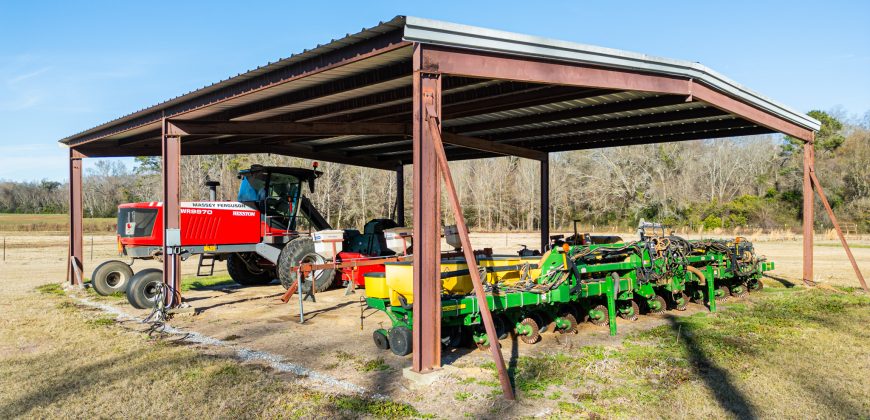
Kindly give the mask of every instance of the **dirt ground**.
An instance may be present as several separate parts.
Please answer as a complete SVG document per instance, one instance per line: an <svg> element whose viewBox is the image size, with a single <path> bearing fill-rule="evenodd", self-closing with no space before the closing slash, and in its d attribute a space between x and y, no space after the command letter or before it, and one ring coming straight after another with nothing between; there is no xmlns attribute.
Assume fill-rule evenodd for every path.
<svg viewBox="0 0 870 420"><path fill-rule="evenodd" d="M362 290L346 297L343 290L333 290L317 295L317 303L304 302L306 322L299 324L299 302L293 298L287 305L278 300L284 290L279 284L247 288L223 286L185 292L186 301L197 310L195 315L178 316L171 321L172 327L219 339L229 348L242 348L274 354L293 364L333 379L363 388L368 392L412 404L423 413L470 413L491 411L491 401L479 400L480 407L458 398L454 387L418 387L402 379L402 369L410 366L410 356L404 358L376 349L371 340L372 331L389 323L387 317L376 311L363 309L360 302L364 294ZM63 281L67 246L65 237L49 235L25 235L10 233L6 238L5 261L0 262L0 290L8 298L31 291L38 285ZM545 334L541 343L534 345L507 343L503 351L508 362L518 355L544 355L592 344L618 347L625 334L666 324L670 318L663 316L643 316L637 322L618 320L619 337L608 337L607 328L584 325L578 335ZM773 277L764 281L787 285L800 283L801 261L801 241L797 238L792 240L756 241L756 251L777 263ZM818 238L815 253L816 281L833 285L858 286L857 281L839 242ZM489 359L488 352L455 350L445 357L447 379L475 378L479 381L492 380L492 372L480 369ZM537 234L516 234L472 233L472 241L476 248L491 247L497 253L514 253L522 243L534 248L539 241ZM86 275L100 262L117 257L115 239L111 236L86 237L85 253ZM853 251L865 275L870 273L870 242L855 240ZM149 312L132 309L124 299L111 297L98 300L132 316L145 317ZM541 409L535 404L520 404L512 412L519 416L535 416ZM197 261L192 258L183 264L184 276L194 276ZM688 311L676 315L685 316L707 310L699 305L691 305ZM134 270L159 265L141 261L134 264ZM226 354L226 348L217 349L203 346L202 351ZM225 273L223 263L218 263L215 274ZM129 328L142 329L131 321Z"/></svg>

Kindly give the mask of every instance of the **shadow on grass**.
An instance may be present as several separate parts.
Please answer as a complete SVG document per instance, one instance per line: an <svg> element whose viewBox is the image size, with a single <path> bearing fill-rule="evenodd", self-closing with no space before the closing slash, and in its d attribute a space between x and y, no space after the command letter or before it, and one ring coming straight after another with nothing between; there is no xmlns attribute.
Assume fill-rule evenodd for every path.
<svg viewBox="0 0 870 420"><path fill-rule="evenodd" d="M796 286L796 284L782 277L772 275L768 273L764 273L763 276L770 279L774 280L780 283L785 287L788 288L792 288Z"/></svg>
<svg viewBox="0 0 870 420"><path fill-rule="evenodd" d="M728 372L719 366L707 355L693 336L682 332L681 324L676 316L669 314L665 315L671 329L677 334L682 346L687 350L689 360L695 371L700 376L714 396L721 407L737 418L744 419L753 419L757 418L755 411L745 394L738 389L732 381Z"/></svg>

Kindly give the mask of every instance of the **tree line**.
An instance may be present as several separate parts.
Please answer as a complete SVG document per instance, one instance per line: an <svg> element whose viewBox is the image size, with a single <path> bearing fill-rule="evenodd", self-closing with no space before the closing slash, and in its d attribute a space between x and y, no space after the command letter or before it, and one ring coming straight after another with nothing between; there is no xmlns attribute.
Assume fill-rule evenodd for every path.
<svg viewBox="0 0 870 420"><path fill-rule="evenodd" d="M728 139L689 141L555 153L550 156L550 220L552 229L569 229L575 219L586 225L633 225L638 219L657 220L671 225L710 229L735 227L788 228L800 225L802 206L802 142L787 137L766 135ZM450 163L468 224L478 230L537 230L540 226L539 162L508 157ZM864 232L870 228L870 111L861 121L814 110L810 114L824 123L815 143L817 173L839 218L856 223ZM307 194L332 226L360 228L370 218L395 217L396 178L394 172L321 162L322 175L313 194ZM83 197L85 216L114 217L118 203L161 200L160 158L138 158L131 169L118 160L101 160L85 174ZM257 155L183 156L181 171L183 201L208 199L207 180L220 181L218 199L235 200L239 182L236 173L252 164L311 167L309 160L267 154ZM62 213L67 211L68 184L44 180L29 182L0 182L0 213ZM409 166L405 172L405 215L411 223L411 179ZM819 203L815 218L819 227L831 226ZM443 205L442 217L448 224L451 218L449 209Z"/></svg>

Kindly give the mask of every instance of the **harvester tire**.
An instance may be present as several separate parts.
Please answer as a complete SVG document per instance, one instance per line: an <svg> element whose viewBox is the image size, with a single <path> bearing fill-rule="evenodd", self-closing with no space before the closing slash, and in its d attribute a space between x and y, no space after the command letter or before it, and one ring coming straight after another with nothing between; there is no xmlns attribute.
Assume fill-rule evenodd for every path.
<svg viewBox="0 0 870 420"><path fill-rule="evenodd" d="M390 349L393 353L399 356L406 356L412 352L412 334L410 329L402 326L392 328L389 332L389 336L388 338Z"/></svg>
<svg viewBox="0 0 870 420"><path fill-rule="evenodd" d="M315 252L313 240L309 237L305 236L293 239L283 248L280 254L278 262L278 273L281 284L286 289L288 289L297 282L297 273L296 269L300 261L316 264L326 263L326 259ZM315 292L322 292L327 290L332 284L335 278L335 269L330 268L315 271L314 276ZM302 293L309 293L311 286L311 280L305 277L302 281Z"/></svg>
<svg viewBox="0 0 870 420"><path fill-rule="evenodd" d="M91 285L96 293L103 296L107 296L118 292L125 293L129 282L133 275L132 268L127 264L121 261L115 260L109 260L97 266L94 271L91 278Z"/></svg>
<svg viewBox="0 0 870 420"><path fill-rule="evenodd" d="M232 253L227 258L227 271L230 277L238 284L242 286L260 286L270 284L274 278L273 273L267 269L252 270L240 254Z"/></svg>
<svg viewBox="0 0 870 420"><path fill-rule="evenodd" d="M128 302L134 307L138 309L145 309L152 308L156 301L159 291L160 284L163 282L163 275L162 270L154 268L150 268L139 271L132 277L128 284L126 295Z"/></svg>

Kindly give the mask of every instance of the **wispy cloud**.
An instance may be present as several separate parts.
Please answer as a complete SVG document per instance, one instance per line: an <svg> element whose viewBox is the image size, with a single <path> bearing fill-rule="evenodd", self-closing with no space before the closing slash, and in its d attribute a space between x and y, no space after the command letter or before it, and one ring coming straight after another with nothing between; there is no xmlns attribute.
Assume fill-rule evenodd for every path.
<svg viewBox="0 0 870 420"><path fill-rule="evenodd" d="M51 69L50 65L39 69L22 74L13 77L7 80L7 84L11 85L15 85L25 81L39 76L49 71Z"/></svg>

